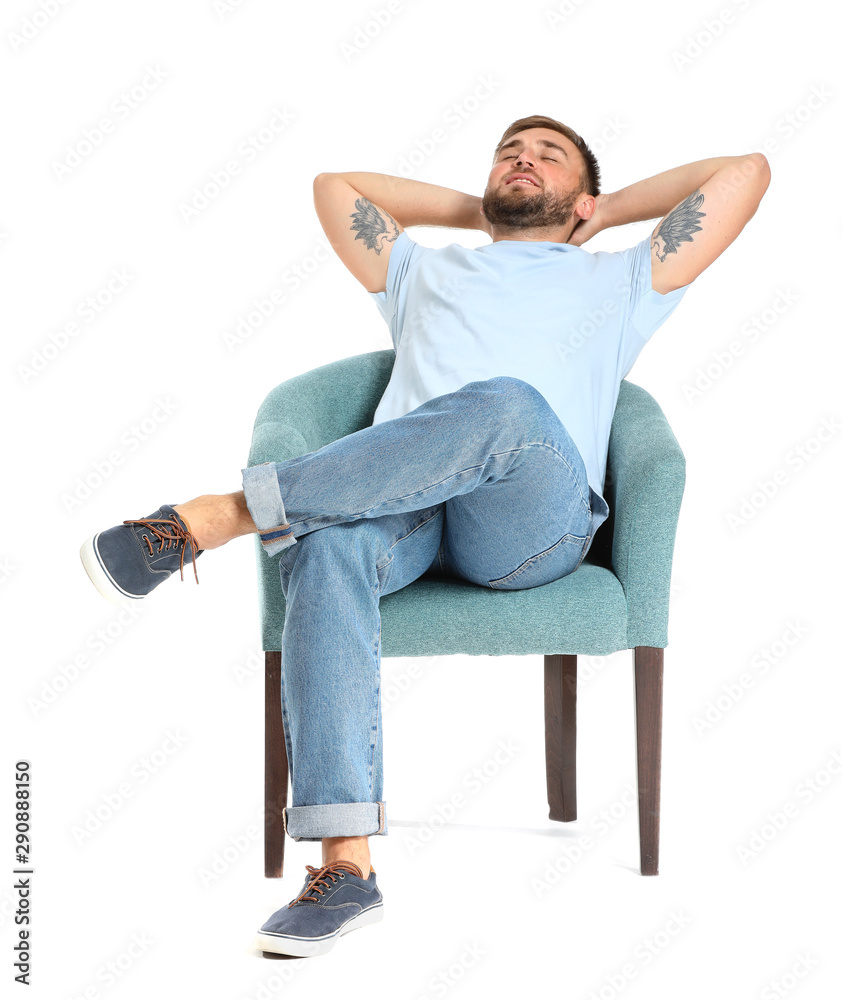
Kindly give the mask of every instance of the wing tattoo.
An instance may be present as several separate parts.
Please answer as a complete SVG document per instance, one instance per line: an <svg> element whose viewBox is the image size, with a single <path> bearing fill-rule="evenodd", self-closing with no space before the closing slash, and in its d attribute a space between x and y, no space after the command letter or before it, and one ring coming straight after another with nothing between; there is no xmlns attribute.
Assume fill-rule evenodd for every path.
<svg viewBox="0 0 842 1000"><path fill-rule="evenodd" d="M386 242L394 242L399 236L396 223L392 217L386 213L388 220L384 218L379 209L366 198L361 197L355 200L356 212L352 213L353 224L350 228L357 231L355 239L363 239L367 249L373 249L378 256Z"/></svg>
<svg viewBox="0 0 842 1000"><path fill-rule="evenodd" d="M653 249L662 263L668 253L677 253L679 244L688 241L692 242L693 238L691 234L702 229L701 225L697 224L698 218L705 217L706 213L699 211L704 201L704 195L697 189L664 218L653 237Z"/></svg>

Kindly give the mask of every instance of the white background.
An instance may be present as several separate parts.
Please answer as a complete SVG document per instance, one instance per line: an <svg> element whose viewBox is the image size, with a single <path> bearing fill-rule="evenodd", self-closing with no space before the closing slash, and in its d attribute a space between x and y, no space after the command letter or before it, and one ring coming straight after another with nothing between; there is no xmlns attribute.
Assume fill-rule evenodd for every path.
<svg viewBox="0 0 842 1000"><path fill-rule="evenodd" d="M838 38L817 2L466 2L402 0L381 28L371 16L387 4L70 0L48 18L34 0L3 5L0 272L2 279L4 482L2 536L4 808L0 838L3 990L12 980L13 761L32 760L34 869L32 997L258 997L332 990L348 997L484 996L523 990L574 997L828 997L838 983L840 750L836 501L842 411L838 390ZM130 623L91 588L76 553L89 533L202 493L238 490L256 408L275 383L332 360L391 345L374 304L334 255L312 267L321 234L310 187L318 171L365 170L391 173L439 127L445 135L406 175L481 195L495 142L512 120L539 112L567 122L594 146L608 191L697 158L766 150L772 185L740 238L699 278L629 375L659 400L687 456L688 478L678 533L665 679L661 875L639 876L636 806L622 798L635 787L631 653L580 660L579 821L563 826L546 819L541 658L453 658L383 661L388 835L370 842L386 905L384 923L341 940L329 956L302 962L266 961L252 947L255 928L298 891L319 845L288 841L285 880L263 880L261 839L263 697L253 543L247 538L199 560L200 582L170 580ZM280 286L286 301L238 347L223 341L259 299ZM233 158L242 170L188 222L181 208ZM500 739L519 748L477 794L466 791L465 776L491 761ZM123 268L132 279L87 323L76 309ZM425 228L410 234L428 246L487 243L484 233ZM587 249L621 249L639 241L655 222L602 232ZM411 841L460 789L468 801L420 850ZM251 159L239 147L271 121L275 108L293 118ZM110 796L119 806L93 835L74 833ZM166 744L168 732L183 741L153 773L142 764ZM84 139L107 116L114 126L94 148ZM565 854L586 833L590 846L573 865ZM708 701L719 702L721 717L700 732ZM418 674L399 698L398 682L415 662ZM688 400L701 368L708 387ZM202 882L216 855L223 875ZM296 289L290 269L311 267ZM75 148L79 165L57 171ZM778 474L774 496L757 491ZM130 112L122 94L144 97Z"/></svg>

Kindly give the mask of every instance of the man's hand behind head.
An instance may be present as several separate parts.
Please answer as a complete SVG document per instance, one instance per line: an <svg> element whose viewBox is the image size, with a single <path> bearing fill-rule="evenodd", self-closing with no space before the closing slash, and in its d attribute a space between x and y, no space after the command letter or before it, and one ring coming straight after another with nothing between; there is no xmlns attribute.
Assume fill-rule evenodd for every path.
<svg viewBox="0 0 842 1000"><path fill-rule="evenodd" d="M567 240L568 245L580 246L599 232L611 226L607 218L606 208L609 197L607 193L597 195L594 199L595 208L590 218L586 220L580 219Z"/></svg>

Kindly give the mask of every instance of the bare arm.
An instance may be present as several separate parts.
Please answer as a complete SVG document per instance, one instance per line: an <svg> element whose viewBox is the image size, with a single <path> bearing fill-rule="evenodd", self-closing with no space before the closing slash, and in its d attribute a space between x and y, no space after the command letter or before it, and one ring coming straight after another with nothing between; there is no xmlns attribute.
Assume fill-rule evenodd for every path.
<svg viewBox="0 0 842 1000"><path fill-rule="evenodd" d="M662 217L712 176L714 172L729 163L741 161L741 156L726 156L700 160L668 170L611 193L604 193L595 197L596 208L590 219L580 221L572 232L568 242L573 245L581 245L602 230L613 227Z"/></svg>
<svg viewBox="0 0 842 1000"><path fill-rule="evenodd" d="M608 196L606 206L606 221L602 228L606 228L663 217L680 202L708 181L716 171L730 164L738 163L744 158L740 156L726 156L701 160L671 169L630 185Z"/></svg>
<svg viewBox="0 0 842 1000"><path fill-rule="evenodd" d="M652 234L650 246L652 289L663 294L690 283L716 259L733 242L756 212L770 182L771 172L765 156L761 153L753 153L718 168L706 181L696 188L661 221Z"/></svg>
<svg viewBox="0 0 842 1000"><path fill-rule="evenodd" d="M590 219L579 221L568 242L578 246L603 229L664 216L651 236L652 289L663 294L691 282L731 244L754 214L769 184L771 174L766 157L759 153L712 158L677 167L596 199L596 208Z"/></svg>
<svg viewBox="0 0 842 1000"><path fill-rule="evenodd" d="M369 172L343 172L326 175L319 175L341 178L364 197L384 209L404 228L412 226L430 226L490 231L486 220L480 213L481 198L437 185L391 175Z"/></svg>

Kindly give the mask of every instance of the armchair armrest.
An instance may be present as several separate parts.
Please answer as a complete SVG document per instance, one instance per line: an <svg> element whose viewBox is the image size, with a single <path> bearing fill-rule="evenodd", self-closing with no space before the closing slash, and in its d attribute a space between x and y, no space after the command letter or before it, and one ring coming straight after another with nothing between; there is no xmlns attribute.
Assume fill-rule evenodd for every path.
<svg viewBox="0 0 842 1000"><path fill-rule="evenodd" d="M279 462L311 452L371 424L378 403L388 383L395 358L395 350L383 350L340 360L294 377L279 385L269 393L262 403L256 416L248 462L249 466L270 462Z"/></svg>
<svg viewBox="0 0 842 1000"><path fill-rule="evenodd" d="M388 383L395 358L394 350L384 350L343 359L304 373L277 386L266 396L256 416L247 466L253 466L268 462L280 462L309 453L371 424L378 403ZM285 602L280 581L277 562L266 555L259 538L256 534L254 538L258 571L258 588L263 649L280 651L285 613Z"/></svg>
<svg viewBox="0 0 842 1000"><path fill-rule="evenodd" d="M605 496L614 518L611 560L613 569L625 592L628 608L628 648L639 646L666 647L667 641L670 581L675 537L685 480L685 460L684 455L659 405L643 388L623 380L621 387L609 441Z"/></svg>

